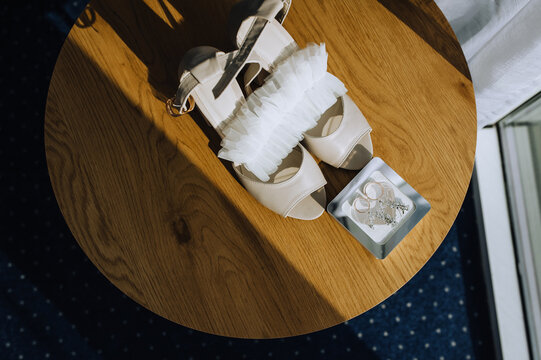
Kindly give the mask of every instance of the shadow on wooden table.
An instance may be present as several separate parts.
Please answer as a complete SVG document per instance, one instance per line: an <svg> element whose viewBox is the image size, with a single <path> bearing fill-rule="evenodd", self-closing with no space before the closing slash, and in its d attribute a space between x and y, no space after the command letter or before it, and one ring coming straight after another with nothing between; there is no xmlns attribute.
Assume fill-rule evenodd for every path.
<svg viewBox="0 0 541 360"><path fill-rule="evenodd" d="M187 1L183 0L157 0L161 9L155 10L141 0L120 0L116 1L92 1L90 7L113 28L115 32L138 58L147 66L149 83L153 87L155 96L164 101L174 95L178 84L177 70L181 59L185 52L193 47L203 45L212 46L226 52L232 50L227 34L227 20L230 8L235 1L231 0L220 1L210 0Z"/></svg>
<svg viewBox="0 0 541 360"><path fill-rule="evenodd" d="M48 156L49 171L59 204L70 227L82 248L104 275L125 293L144 306L173 321L207 332L240 336L274 337L278 334L289 334L289 327L312 331L331 323L339 323L343 318L294 267L274 248L236 207L154 124L101 70L76 44L68 39L61 52L69 55L76 78L88 79L84 87L76 84L61 71L55 74L49 95L46 129L46 145ZM151 67L155 68L154 78L167 75L167 66L158 64L165 55L155 51ZM77 107L82 116L68 118L62 116L64 107ZM300 306L318 309L306 319L307 311L296 311ZM132 1L130 9L146 7L142 2ZM112 12L108 16L126 20L120 13ZM276 314L275 321L269 325L268 313ZM155 82L166 89L168 82ZM277 274L288 274L286 279ZM67 136L65 128L72 129ZM69 103L62 100L70 96Z"/></svg>
<svg viewBox="0 0 541 360"><path fill-rule="evenodd" d="M228 16L231 6L237 0L227 0L223 1L207 0L190 1L180 0L158 0L161 11L160 16L142 0L119 0L114 2L100 1L93 1L88 8L93 12L97 12L114 30L115 32L138 58L148 67L148 81L153 90L154 96L164 102L175 94L178 84L178 66L184 54L190 49L197 46L211 46L223 51L227 52L232 50L232 45L228 38L227 29ZM220 147L221 139L214 129L209 126L198 111L193 111L189 116L194 120L209 139L209 146L216 155ZM235 176L232 167L225 161L221 160L230 173Z"/></svg>
<svg viewBox="0 0 541 360"><path fill-rule="evenodd" d="M208 45L227 52L233 49L227 31L230 8L237 0L216 1L212 0L186 1L182 0L172 0L166 3L162 0L159 1L165 20L146 4L142 1L119 0L114 2L92 1L90 8L95 11L114 29L116 33L133 52L148 67L148 80L154 91L154 95L164 102L174 94L178 85L178 64L186 51L196 46ZM319 163L328 182L327 189L328 200L333 199L357 173L334 168L323 163ZM208 125L197 110L189 114L209 139L209 146L216 155L220 147L221 139L214 129ZM234 177L234 172L228 161L220 160ZM134 26L150 30L148 31L133 31Z"/></svg>

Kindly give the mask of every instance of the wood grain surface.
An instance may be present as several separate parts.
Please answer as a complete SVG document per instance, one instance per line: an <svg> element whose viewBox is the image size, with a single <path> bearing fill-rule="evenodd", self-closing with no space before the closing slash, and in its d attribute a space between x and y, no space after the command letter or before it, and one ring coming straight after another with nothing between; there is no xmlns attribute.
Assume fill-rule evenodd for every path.
<svg viewBox="0 0 541 360"><path fill-rule="evenodd" d="M416 0L404 5L402 0L294 1L284 26L302 47L308 42L326 42L329 55L329 71L339 77L372 126L375 155L382 158L432 204L432 210L385 260L377 260L326 213L314 222L282 218L257 203L232 176L230 164L216 158L220 140L196 112L174 119L165 112L164 100L173 94L177 86L176 70L183 53L193 46L208 45L231 51L226 32L227 15L234 1L198 0L94 0L89 5L70 32L58 59L50 85L45 122L46 155L52 184L62 212L78 243L100 271L124 293L154 312L177 323L206 332L234 337L265 338L299 335L329 327L365 312L398 290L426 263L445 237L460 208L471 177L475 150L476 128L474 96L463 55L448 25L432 2ZM329 202L356 173L319 164L328 180L327 190ZM444 39L435 39L431 31L444 35ZM433 19L428 25L417 23L427 18ZM408 11L395 15L405 5Z"/></svg>

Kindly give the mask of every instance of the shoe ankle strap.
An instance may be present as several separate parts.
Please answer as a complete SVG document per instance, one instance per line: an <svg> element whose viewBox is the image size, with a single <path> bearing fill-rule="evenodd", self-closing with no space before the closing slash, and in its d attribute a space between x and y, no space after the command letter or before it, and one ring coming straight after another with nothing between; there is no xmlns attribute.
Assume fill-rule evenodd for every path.
<svg viewBox="0 0 541 360"><path fill-rule="evenodd" d="M251 28L246 38L232 62L227 66L222 76L212 90L215 97L217 99L235 78L244 66L252 52L258 37L259 37L268 21L263 18L257 18Z"/></svg>
<svg viewBox="0 0 541 360"><path fill-rule="evenodd" d="M223 75L212 90L215 98L219 97L232 80L237 76L246 63L250 56L257 40L268 22L275 19L281 23L285 20L291 4L291 0L264 0L257 9L246 17L243 21L252 18L256 18L238 51L237 55L225 70Z"/></svg>
<svg viewBox="0 0 541 360"><path fill-rule="evenodd" d="M290 9L292 0L282 0L283 6L276 16L275 19L281 23L283 23L284 22Z"/></svg>
<svg viewBox="0 0 541 360"><path fill-rule="evenodd" d="M178 116L184 114L193 110L195 103L191 95L194 89L201 83L211 81L215 78L216 74L224 72L232 61L237 57L238 49L229 53L224 53L216 49L208 47L200 47L189 50L194 52L188 55L190 61L192 56L196 61L202 61L199 63L186 64L183 58L184 68L181 63L179 84L175 96L167 101L167 109L171 116ZM212 52L212 56L208 55ZM203 54L201 58L200 54Z"/></svg>
<svg viewBox="0 0 541 360"><path fill-rule="evenodd" d="M181 76L179 85L176 92L175 97L167 101L167 109L170 115L175 116L179 116L183 114L187 113L193 110L195 103L193 99L190 95L193 90L200 82L188 71L184 71ZM173 110L173 108L177 108L178 112Z"/></svg>

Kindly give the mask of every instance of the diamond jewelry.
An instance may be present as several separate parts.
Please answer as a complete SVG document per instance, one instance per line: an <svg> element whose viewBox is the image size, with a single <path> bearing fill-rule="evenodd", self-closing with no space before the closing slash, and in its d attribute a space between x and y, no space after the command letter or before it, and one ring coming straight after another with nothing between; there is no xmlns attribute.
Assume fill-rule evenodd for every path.
<svg viewBox="0 0 541 360"><path fill-rule="evenodd" d="M400 211L403 214L407 211L409 210L409 206L404 204L403 203L400 199L398 199L394 201L384 200L380 199L379 201L378 199L378 204L382 207L388 207L392 209Z"/></svg>

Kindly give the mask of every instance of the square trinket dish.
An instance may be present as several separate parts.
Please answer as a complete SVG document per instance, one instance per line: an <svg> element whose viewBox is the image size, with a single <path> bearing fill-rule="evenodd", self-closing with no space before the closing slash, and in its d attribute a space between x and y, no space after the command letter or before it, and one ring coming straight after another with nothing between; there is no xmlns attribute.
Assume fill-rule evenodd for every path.
<svg viewBox="0 0 541 360"><path fill-rule="evenodd" d="M327 211L339 222L362 244L378 259L384 259L426 214L430 209L430 204L380 158L376 157L371 160L355 177L328 205Z"/></svg>

